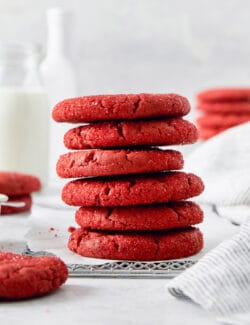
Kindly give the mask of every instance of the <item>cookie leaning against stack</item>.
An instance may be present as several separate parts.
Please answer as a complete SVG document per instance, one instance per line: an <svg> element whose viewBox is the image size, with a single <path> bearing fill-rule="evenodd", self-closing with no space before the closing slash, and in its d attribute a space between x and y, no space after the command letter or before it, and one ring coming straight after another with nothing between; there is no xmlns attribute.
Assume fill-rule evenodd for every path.
<svg viewBox="0 0 250 325"><path fill-rule="evenodd" d="M199 130L201 140L202 139L207 139L226 130L231 127L250 121L250 88L221 88L216 89L211 89L200 92L197 96L197 108L204 113L197 119L197 123Z"/></svg>
<svg viewBox="0 0 250 325"><path fill-rule="evenodd" d="M190 106L186 98L175 94L140 94L138 95L110 95L90 96L65 100L56 105L53 111L53 117L57 122L90 123L69 130L64 137L65 146L69 149L77 150L65 154L60 157L57 164L57 175L66 178L81 178L65 184L62 193L62 198L68 205L81 206L74 217L80 228L72 230L68 245L69 249L81 255L90 257L127 260L160 260L186 257L197 253L202 249L203 239L200 230L192 226L203 221L203 213L197 204L186 200L203 192L203 183L198 176L178 171L183 168L183 159L180 152L172 150L161 150L157 146L194 143L197 139L197 130L193 124L181 118L190 111Z"/></svg>

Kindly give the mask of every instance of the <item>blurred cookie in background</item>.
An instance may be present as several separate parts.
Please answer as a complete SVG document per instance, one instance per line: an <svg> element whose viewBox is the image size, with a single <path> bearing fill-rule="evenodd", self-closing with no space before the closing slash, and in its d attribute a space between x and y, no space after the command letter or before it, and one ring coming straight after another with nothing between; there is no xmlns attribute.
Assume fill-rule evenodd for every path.
<svg viewBox="0 0 250 325"><path fill-rule="evenodd" d="M197 124L200 139L206 140L226 130L231 127L250 121L250 88L215 88L206 90L205 90L197 94L197 107L201 113L197 119Z"/></svg>
<svg viewBox="0 0 250 325"><path fill-rule="evenodd" d="M6 195L6 202L2 202L0 205L0 215L14 214L24 212L30 210L32 205L32 198L31 194L41 190L41 183L38 177L32 175L14 172L0 171L0 192L2 195Z"/></svg>

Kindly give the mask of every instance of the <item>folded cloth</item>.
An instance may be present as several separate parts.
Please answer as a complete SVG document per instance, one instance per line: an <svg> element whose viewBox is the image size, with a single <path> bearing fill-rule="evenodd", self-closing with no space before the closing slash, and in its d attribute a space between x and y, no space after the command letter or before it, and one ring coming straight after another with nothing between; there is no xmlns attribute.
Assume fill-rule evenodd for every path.
<svg viewBox="0 0 250 325"><path fill-rule="evenodd" d="M214 205L217 212L223 216L237 223L243 223L246 219L246 215L250 215L250 152L250 122L231 128L224 132L212 138L201 145L186 158L185 167L188 171L193 171L202 178L205 184L205 190L197 199L198 202ZM227 208L231 206L240 206L244 206L244 211L241 216L238 212L243 211L242 207L237 211Z"/></svg>
<svg viewBox="0 0 250 325"><path fill-rule="evenodd" d="M225 218L229 220L233 223L238 225L242 223L247 220L247 219L250 215L250 205L238 205L236 206L218 206L213 208L216 209L217 216L218 215Z"/></svg>
<svg viewBox="0 0 250 325"><path fill-rule="evenodd" d="M222 323L222 324L229 325L249 325L250 323L250 313L246 313L242 314L238 314L232 315L228 317L219 318L218 321Z"/></svg>
<svg viewBox="0 0 250 325"><path fill-rule="evenodd" d="M169 282L167 286L170 293L177 297L184 297L189 298L194 302L201 305L205 309L222 316L230 316L239 319L247 319L247 314L242 315L237 317L233 314L245 313L250 312L250 217L241 227L239 233L235 235L232 239L225 241L205 255L199 262L176 278ZM250 317L247 322L239 324L250 324ZM223 322L227 323L226 318Z"/></svg>
<svg viewBox="0 0 250 325"><path fill-rule="evenodd" d="M202 178L205 184L205 192L197 198L198 202L212 205L214 212L219 216L224 217L237 224L242 224L239 232L230 239L223 242L202 257L199 262L169 283L167 287L170 293L178 297L185 297L200 305L205 309L213 312L221 316L220 321L226 324L250 324L250 206L250 122L245 124L229 129L201 145L189 155L185 165L187 169L195 172Z"/></svg>

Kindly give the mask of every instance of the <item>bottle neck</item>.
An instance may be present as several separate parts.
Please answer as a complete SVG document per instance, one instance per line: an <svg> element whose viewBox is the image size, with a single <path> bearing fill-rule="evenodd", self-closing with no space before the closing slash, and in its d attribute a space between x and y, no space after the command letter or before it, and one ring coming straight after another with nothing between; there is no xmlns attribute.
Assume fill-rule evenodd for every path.
<svg viewBox="0 0 250 325"><path fill-rule="evenodd" d="M51 9L48 13L47 18L48 27L47 28L47 57L52 57L56 56L56 57L65 55L65 26L64 22L65 20L64 13L61 11Z"/></svg>

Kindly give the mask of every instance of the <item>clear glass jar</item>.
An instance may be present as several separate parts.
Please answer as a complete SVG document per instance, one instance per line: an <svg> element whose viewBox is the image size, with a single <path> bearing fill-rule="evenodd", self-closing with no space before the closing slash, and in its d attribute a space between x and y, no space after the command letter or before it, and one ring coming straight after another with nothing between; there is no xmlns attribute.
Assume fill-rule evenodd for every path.
<svg viewBox="0 0 250 325"><path fill-rule="evenodd" d="M13 171L31 174L39 177L44 185L47 181L48 169L48 150L49 128L49 113L47 97L46 93L40 82L38 70L38 61L39 53L36 47L32 45L20 43L0 43L0 171Z"/></svg>

